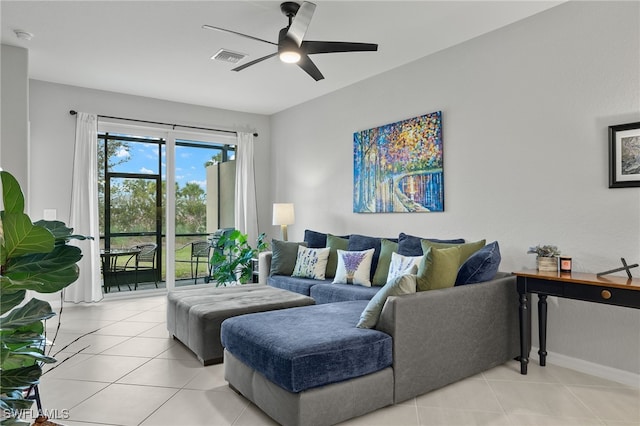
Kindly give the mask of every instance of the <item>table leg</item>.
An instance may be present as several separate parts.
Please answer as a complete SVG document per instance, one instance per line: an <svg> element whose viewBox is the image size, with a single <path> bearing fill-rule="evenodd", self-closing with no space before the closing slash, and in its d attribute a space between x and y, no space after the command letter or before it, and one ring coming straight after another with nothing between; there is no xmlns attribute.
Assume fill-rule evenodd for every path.
<svg viewBox="0 0 640 426"><path fill-rule="evenodd" d="M546 348L546 339L547 317L547 295L539 294L538 297L538 306L539 346L539 352L538 350L540 366L545 366L547 353Z"/></svg>
<svg viewBox="0 0 640 426"><path fill-rule="evenodd" d="M519 320L520 326L520 354L521 374L525 375L527 374L528 356L529 336L530 330L527 326L529 317L527 298L526 292L520 294Z"/></svg>

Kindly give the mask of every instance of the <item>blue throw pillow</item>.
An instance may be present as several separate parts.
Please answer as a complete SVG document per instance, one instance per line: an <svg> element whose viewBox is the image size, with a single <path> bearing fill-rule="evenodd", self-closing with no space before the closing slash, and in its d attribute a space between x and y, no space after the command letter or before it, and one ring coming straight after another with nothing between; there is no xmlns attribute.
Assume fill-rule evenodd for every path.
<svg viewBox="0 0 640 426"><path fill-rule="evenodd" d="M501 257L498 242L494 241L476 252L467 259L459 269L455 284L456 286L484 282L493 279L497 273L501 261Z"/></svg>
<svg viewBox="0 0 640 426"><path fill-rule="evenodd" d="M321 233L316 231L308 230L304 230L304 240L309 248L322 248L326 247L326 243L327 235L326 233Z"/></svg>
<svg viewBox="0 0 640 426"><path fill-rule="evenodd" d="M440 243L455 244L460 244L465 243L465 239L457 239L445 240L419 237L400 233L398 240L399 245L398 248L398 254L405 256L421 256L424 254L422 249L421 242L422 239L428 240L434 242Z"/></svg>

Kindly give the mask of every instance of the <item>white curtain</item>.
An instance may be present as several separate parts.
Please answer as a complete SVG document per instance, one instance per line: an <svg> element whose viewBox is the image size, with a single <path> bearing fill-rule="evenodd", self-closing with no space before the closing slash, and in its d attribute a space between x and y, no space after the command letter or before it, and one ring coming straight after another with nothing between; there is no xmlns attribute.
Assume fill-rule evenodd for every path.
<svg viewBox="0 0 640 426"><path fill-rule="evenodd" d="M72 183L71 208L68 226L74 229L74 233L93 237L93 240L72 240L71 243L81 248L83 256L78 264L80 271L79 279L64 290L64 300L70 302L94 302L102 300L100 263L98 199L97 142L97 115L79 112L77 115L75 144Z"/></svg>
<svg viewBox="0 0 640 426"><path fill-rule="evenodd" d="M248 240L252 246L254 246L258 236L257 206L256 199L255 180L254 161L254 138L253 134L249 133L238 132L237 136L236 153L236 174L235 197L235 228L248 235Z"/></svg>

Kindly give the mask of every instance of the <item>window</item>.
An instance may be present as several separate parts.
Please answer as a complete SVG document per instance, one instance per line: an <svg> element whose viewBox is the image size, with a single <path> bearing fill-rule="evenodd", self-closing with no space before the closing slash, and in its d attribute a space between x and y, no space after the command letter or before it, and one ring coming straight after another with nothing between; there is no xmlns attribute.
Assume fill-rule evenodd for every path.
<svg viewBox="0 0 640 426"><path fill-rule="evenodd" d="M231 181L221 178L231 167L235 178L235 146L228 143L211 140L212 136L179 139L174 137L175 151L168 153L166 133L129 128L118 129L113 125L103 126L98 135L99 211L102 248L123 248L149 243L158 244L157 278L165 282L167 259L175 260L175 281L193 279L189 263L191 241L207 239L208 235L217 229L228 225L228 211L230 206L233 221L233 201L226 201L226 194L235 190L235 179ZM171 246L176 248L174 253L167 257L166 213L167 199L167 163L174 164L175 183L172 195L175 199L175 239ZM172 158L171 162L166 161L169 154Z"/></svg>

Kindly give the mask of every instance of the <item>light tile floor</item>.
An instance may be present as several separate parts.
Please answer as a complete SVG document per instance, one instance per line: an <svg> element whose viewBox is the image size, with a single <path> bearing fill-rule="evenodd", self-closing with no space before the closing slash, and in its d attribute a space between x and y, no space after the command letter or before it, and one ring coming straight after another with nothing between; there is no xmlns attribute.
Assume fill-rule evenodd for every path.
<svg viewBox="0 0 640 426"><path fill-rule="evenodd" d="M45 408L59 415L58 423L69 425L167 425L176 426L219 425L271 425L275 423L247 400L230 390L224 379L222 365L202 366L188 349L168 335L165 324L165 296L154 296L105 301L92 305L65 305L55 348L59 362L54 367L43 376L40 391ZM640 390L553 365L542 368L531 362L528 376L519 375L519 365L515 361L394 406L388 407L344 423L350 425L587 425L640 426ZM55 319L47 322L50 339L58 323ZM76 341L80 335L95 330L95 332Z"/></svg>

